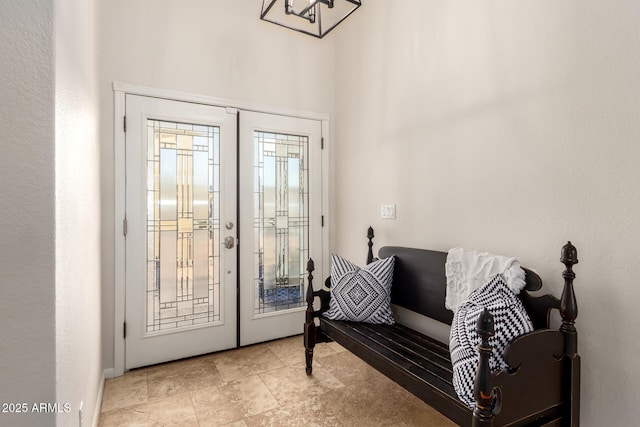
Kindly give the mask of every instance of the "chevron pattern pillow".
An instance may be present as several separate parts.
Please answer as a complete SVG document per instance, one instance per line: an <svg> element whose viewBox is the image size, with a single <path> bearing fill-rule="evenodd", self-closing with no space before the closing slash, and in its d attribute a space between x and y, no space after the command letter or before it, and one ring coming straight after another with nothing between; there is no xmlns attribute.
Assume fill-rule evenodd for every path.
<svg viewBox="0 0 640 427"><path fill-rule="evenodd" d="M394 320L390 305L390 297L395 257L390 257L370 263L362 269L349 261L332 253L331 284L331 296L329 310L323 314L328 319L392 325Z"/></svg>
<svg viewBox="0 0 640 427"><path fill-rule="evenodd" d="M519 299L507 285L501 275L497 275L485 285L471 293L467 301L462 304L455 313L451 328L450 339L451 360L453 365L453 385L461 401L471 408L475 408L474 384L479 358L478 346L481 340L476 330L478 318L486 306L494 317L494 323L495 335L488 340L492 348L492 355L489 362L491 371L507 369L508 366L504 359L504 351L511 341L521 335L533 331L533 325L524 307Z"/></svg>

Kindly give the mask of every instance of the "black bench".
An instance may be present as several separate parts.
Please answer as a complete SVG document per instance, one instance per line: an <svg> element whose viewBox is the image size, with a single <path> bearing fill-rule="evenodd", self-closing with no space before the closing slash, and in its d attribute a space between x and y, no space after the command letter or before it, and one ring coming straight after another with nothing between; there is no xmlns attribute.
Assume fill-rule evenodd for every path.
<svg viewBox="0 0 640 427"><path fill-rule="evenodd" d="M542 282L536 272L526 269L526 287L519 296L531 318L535 330L512 341L505 351L505 359L512 368L507 371L491 372L488 365L492 350L488 343L489 337L493 335L493 318L487 310L479 319L477 330L481 337L479 348L480 358L475 381L476 408L472 410L459 400L452 384L452 367L448 345L400 324L390 326L329 320L321 315L329 308L330 292L324 289L313 291L313 260L308 262L309 282L306 298L308 304L304 329L307 374L311 375L314 345L318 342L335 341L402 386L460 426L579 426L580 357L577 353L577 333L574 323L578 312L573 286L574 274L571 267L578 262L576 249L569 243L562 248L560 261L566 266L563 276L565 280L563 293L560 300L550 295L534 296L530 292L541 290ZM380 258L396 255L391 298L393 304L450 325L454 314L444 307L446 286L445 265L447 253L443 252L399 247L382 247L379 252ZM559 330L550 328L550 311L559 309L562 321ZM373 230L369 228L369 249L367 264L373 260L372 246ZM317 296L320 300L320 310L314 311L313 302ZM330 278L326 279L325 286L330 287Z"/></svg>

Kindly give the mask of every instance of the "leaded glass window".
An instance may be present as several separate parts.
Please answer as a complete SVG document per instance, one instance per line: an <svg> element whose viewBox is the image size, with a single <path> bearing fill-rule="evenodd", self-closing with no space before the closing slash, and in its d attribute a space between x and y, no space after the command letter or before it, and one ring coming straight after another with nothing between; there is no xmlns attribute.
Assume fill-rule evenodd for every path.
<svg viewBox="0 0 640 427"><path fill-rule="evenodd" d="M258 131L254 131L254 290L254 314L261 314L304 306L304 277L306 261L309 257L308 142L308 137Z"/></svg>
<svg viewBox="0 0 640 427"><path fill-rule="evenodd" d="M148 120L147 165L147 285L146 289L147 317L147 332L172 329L220 321L220 244L220 127Z"/></svg>

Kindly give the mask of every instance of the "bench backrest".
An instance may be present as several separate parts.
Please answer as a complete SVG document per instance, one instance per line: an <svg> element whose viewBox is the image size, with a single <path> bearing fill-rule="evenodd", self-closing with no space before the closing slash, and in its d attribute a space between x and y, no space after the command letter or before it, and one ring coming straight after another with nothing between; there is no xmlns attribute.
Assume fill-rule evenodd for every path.
<svg viewBox="0 0 640 427"><path fill-rule="evenodd" d="M438 251L400 247L386 246L379 249L379 258L384 258L395 255L394 274L391 297L391 303L450 325L453 319L453 312L445 308L446 284L445 264L447 253ZM526 275L526 291L521 292L519 296L529 314L536 329L548 327L549 313L550 308L558 308L558 300L550 296L540 298L531 296L527 291L536 291L542 288L542 281L536 273L528 269L524 268Z"/></svg>

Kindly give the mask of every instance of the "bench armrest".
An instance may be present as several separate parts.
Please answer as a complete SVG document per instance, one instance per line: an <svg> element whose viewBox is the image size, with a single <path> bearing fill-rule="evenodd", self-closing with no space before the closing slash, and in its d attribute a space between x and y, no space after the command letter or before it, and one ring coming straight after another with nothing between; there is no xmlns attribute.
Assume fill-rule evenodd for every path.
<svg viewBox="0 0 640 427"><path fill-rule="evenodd" d="M320 301L320 309L314 312L314 317L318 317L328 310L330 306L330 301L331 295L329 290L321 289L317 291L313 291L312 295L314 299L319 297ZM329 278L326 279L329 281Z"/></svg>

